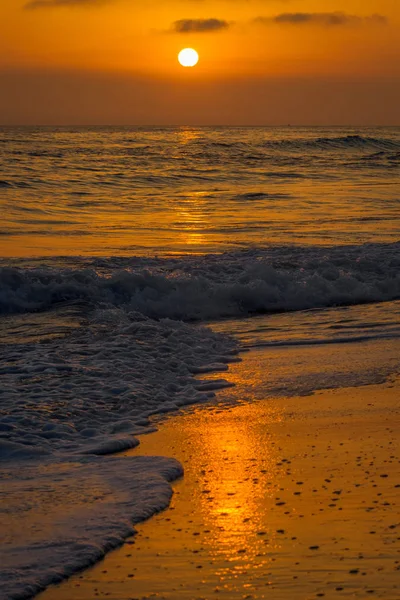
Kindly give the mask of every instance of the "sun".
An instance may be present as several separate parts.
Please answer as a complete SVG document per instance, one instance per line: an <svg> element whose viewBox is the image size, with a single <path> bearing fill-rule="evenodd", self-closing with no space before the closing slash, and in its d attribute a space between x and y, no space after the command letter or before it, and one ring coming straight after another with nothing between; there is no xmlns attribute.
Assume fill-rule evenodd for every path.
<svg viewBox="0 0 400 600"><path fill-rule="evenodd" d="M198 63L199 57L198 53L193 49L191 48L185 48L180 51L178 55L178 60L181 65L185 67L192 67L196 65Z"/></svg>

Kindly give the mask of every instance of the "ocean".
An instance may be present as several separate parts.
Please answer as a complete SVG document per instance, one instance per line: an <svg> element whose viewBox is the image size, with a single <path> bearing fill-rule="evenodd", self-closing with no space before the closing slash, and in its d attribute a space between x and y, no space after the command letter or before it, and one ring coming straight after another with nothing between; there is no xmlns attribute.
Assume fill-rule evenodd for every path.
<svg viewBox="0 0 400 600"><path fill-rule="evenodd" d="M134 532L133 524L168 506L172 491L169 483L184 473L178 460L162 457L120 457L114 453L137 446L137 435L154 430L153 416L184 410L188 405L218 402L218 390L230 387L229 363L246 359L246 352L268 351L268 367L261 362L253 375L253 401L262 398L311 394L314 390L382 382L398 373L400 326L400 128L0 128L0 399L0 460L3 506L0 523L6 533L1 558L0 589L5 598L30 598L47 586L96 561ZM319 363L320 350L330 347L329 363Z"/></svg>
<svg viewBox="0 0 400 600"><path fill-rule="evenodd" d="M398 198L396 194L400 157L400 128L358 129L292 128L118 129L114 128L84 129L6 129L0 129L2 215L2 256L21 257L65 255L94 256L136 256L211 253L272 244L340 245L398 241Z"/></svg>

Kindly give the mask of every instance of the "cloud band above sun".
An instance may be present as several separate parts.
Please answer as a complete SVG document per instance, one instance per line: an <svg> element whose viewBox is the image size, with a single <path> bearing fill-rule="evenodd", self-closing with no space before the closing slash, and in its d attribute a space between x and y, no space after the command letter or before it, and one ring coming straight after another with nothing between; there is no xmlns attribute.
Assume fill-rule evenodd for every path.
<svg viewBox="0 0 400 600"><path fill-rule="evenodd" d="M41 9L61 8L76 7L93 7L100 6L107 3L107 0L31 0L24 5L24 9L30 10Z"/></svg>
<svg viewBox="0 0 400 600"><path fill-rule="evenodd" d="M273 25L290 26L308 26L329 27L334 28L343 26L380 25L384 25L388 23L387 17L377 14L361 16L340 12L312 13L298 12L296 13L283 13L270 17L260 16L256 17L250 21L250 25L256 25L269 26ZM224 31L229 29L237 23L217 18L208 18L206 19L180 19L172 23L169 32L181 34L194 33L208 33Z"/></svg>
<svg viewBox="0 0 400 600"><path fill-rule="evenodd" d="M310 13L304 12L298 12L294 13L283 13L269 17L257 17L252 22L264 25L271 25L275 24L282 25L313 25L329 27L333 27L350 25L375 24L386 24L388 20L385 16L378 14L363 16L354 15L341 12Z"/></svg>
<svg viewBox="0 0 400 600"><path fill-rule="evenodd" d="M380 14L362 15L351 14L339 11L331 12L287 12L269 16L257 16L251 20L250 24L267 26L271 25L290 26L311 26L330 27L371 25L383 25L388 23L388 18ZM170 31L177 34L194 33L209 33L227 30L236 23L224 19L214 18L206 18L196 19L186 18L173 21ZM61 8L94 8L115 3L119 0L29 0L23 7L27 10ZM274 0L283 3L291 3L296 0Z"/></svg>
<svg viewBox="0 0 400 600"><path fill-rule="evenodd" d="M180 33L203 33L219 31L227 29L230 27L230 23L228 21L215 18L210 18L206 19L182 19L178 20L173 23L171 28L173 32Z"/></svg>

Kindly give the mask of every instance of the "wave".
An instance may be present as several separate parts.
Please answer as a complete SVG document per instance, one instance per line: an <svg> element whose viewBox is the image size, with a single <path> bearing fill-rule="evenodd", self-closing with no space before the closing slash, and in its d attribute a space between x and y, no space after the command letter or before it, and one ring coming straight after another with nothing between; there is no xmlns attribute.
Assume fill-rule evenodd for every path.
<svg viewBox="0 0 400 600"><path fill-rule="evenodd" d="M309 137L296 137L280 139L267 139L260 142L261 147L279 149L295 149L314 148L323 150L326 149L367 149L369 148L377 150L396 150L400 149L400 142L386 137L378 137L355 134L347 134L349 135ZM227 150L244 151L248 150L249 146L253 148L257 147L258 143L243 141L221 142L223 141L210 141L205 139L195 141L196 146Z"/></svg>
<svg viewBox="0 0 400 600"><path fill-rule="evenodd" d="M290 196L290 194L276 193L257 192L253 191L253 192L242 193L238 194L233 198L236 200L253 200L255 201L269 199L288 199Z"/></svg>
<svg viewBox="0 0 400 600"><path fill-rule="evenodd" d="M29 511L30 535L26 535L19 524L15 526L13 542L7 541L1 554L0 593L4 600L25 600L34 596L52 584L58 584L64 579L102 559L107 552L121 545L127 537L135 533L134 524L144 520L168 506L172 493L170 482L183 475L183 470L180 464L172 458L142 456L138 457L110 458L101 460L93 458L80 463L57 464L59 470L54 477L54 464L44 462L35 470L26 466L21 469L22 479L8 479L8 493L13 496L18 516L24 518ZM45 505L46 517L46 526L37 518Z"/></svg>
<svg viewBox="0 0 400 600"><path fill-rule="evenodd" d="M369 169L376 167L393 168L398 168L400 161L400 152L389 151L385 151L381 150L370 154L363 155L352 161L348 163L348 166L355 167L366 167Z"/></svg>
<svg viewBox="0 0 400 600"><path fill-rule="evenodd" d="M398 339L400 336L400 331L396 332L390 333L369 334L350 337L336 337L329 339L325 338L321 339L312 339L308 338L300 339L272 341L255 341L244 345L245 349L264 348L293 347L304 346L323 346L335 344L350 344L355 343L389 339Z"/></svg>
<svg viewBox="0 0 400 600"><path fill-rule="evenodd" d="M201 321L262 313L387 301L400 298L400 243L319 248L291 247L252 250L197 257L191 256L180 259L94 259L82 269L68 269L4 267L0 269L0 313L4 314L44 310L65 301L84 300L93 306L122 307L154 319L167 318L186 321Z"/></svg>
<svg viewBox="0 0 400 600"><path fill-rule="evenodd" d="M288 149L300 150L313 148L323 150L344 150L348 149L365 150L375 150L392 151L400 149L400 142L386 138L380 137L374 137L358 135L345 135L347 136L318 137L314 139L305 139L297 138L292 140L268 141L264 143L264 147Z"/></svg>
<svg viewBox="0 0 400 600"><path fill-rule="evenodd" d="M196 145L222 151L239 153L247 152L250 146L253 150L259 147L277 150L300 151L313 149L318 150L369 150L377 152L380 151L398 151L400 148L400 142L388 137L382 137L366 136L358 134L347 134L349 135L310 137L297 137L281 139L267 139L255 144L241 141L239 142L220 142L204 140L196 142Z"/></svg>

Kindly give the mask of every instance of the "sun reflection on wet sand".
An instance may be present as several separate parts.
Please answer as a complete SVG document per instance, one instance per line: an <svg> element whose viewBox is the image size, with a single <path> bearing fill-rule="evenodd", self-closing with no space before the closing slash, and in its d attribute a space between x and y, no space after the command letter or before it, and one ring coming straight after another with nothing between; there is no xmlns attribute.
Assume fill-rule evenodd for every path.
<svg viewBox="0 0 400 600"><path fill-rule="evenodd" d="M320 392L313 396L240 403L241 395L246 386L250 397L254 382L251 377L259 357L254 351L241 363L232 365L230 371L239 385L219 393L223 406L197 406L164 422L157 433L142 437L140 447L128 454L161 455L177 457L185 467L185 477L174 485L175 492L169 509L137 527L138 534L94 568L43 594L39 600L88 600L94 597L110 597L115 600L159 598L169 600L207 600L215 595L232 600L245 599L302 600L338 596L363 600L371 594L386 600L397 600L398 594L394 573L398 563L396 489L398 469L394 456L396 429L393 424L398 415L396 399L399 389L389 385Z"/></svg>
<svg viewBox="0 0 400 600"><path fill-rule="evenodd" d="M202 443L203 451L199 459L208 466L204 469L198 464L199 472L204 474L198 500L206 528L210 527L211 533L207 540L212 554L221 555L231 563L228 568L242 571L246 567L241 556L246 553L246 559L254 558L265 546L263 538L265 534L261 517L260 506L265 500L265 496L272 496L274 488L274 465L276 461L276 451L273 445L265 444L259 477L255 475L252 466L259 461L250 425L244 421L238 428L238 422L227 423L215 419L197 432ZM260 478L266 483L265 487L261 483Z"/></svg>

